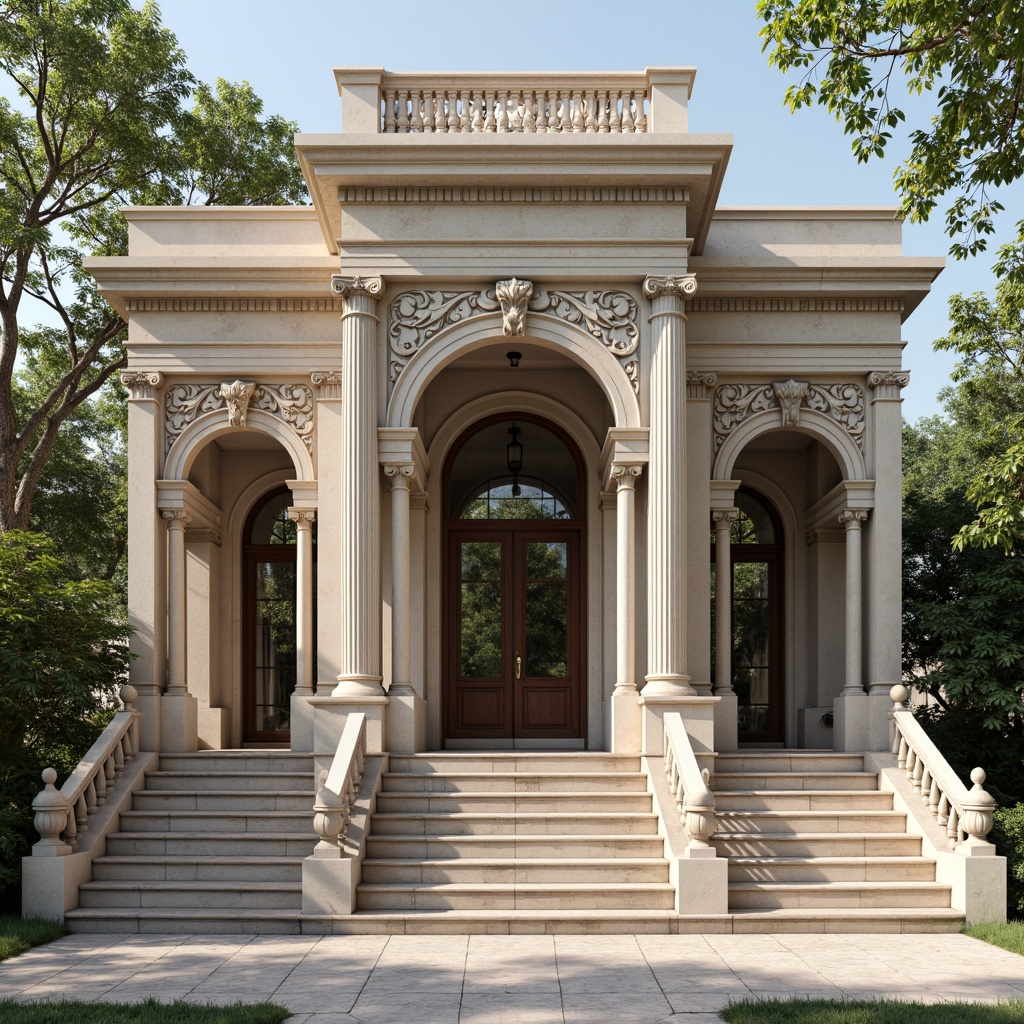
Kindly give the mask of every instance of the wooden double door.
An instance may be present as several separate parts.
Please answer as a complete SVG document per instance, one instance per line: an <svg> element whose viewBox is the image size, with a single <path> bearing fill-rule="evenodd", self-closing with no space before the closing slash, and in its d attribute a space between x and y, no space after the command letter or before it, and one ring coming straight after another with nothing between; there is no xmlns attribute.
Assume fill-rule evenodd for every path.
<svg viewBox="0 0 1024 1024"><path fill-rule="evenodd" d="M454 739L577 739L583 737L584 658L582 597L581 524L510 521L463 522L446 530L446 737Z"/></svg>

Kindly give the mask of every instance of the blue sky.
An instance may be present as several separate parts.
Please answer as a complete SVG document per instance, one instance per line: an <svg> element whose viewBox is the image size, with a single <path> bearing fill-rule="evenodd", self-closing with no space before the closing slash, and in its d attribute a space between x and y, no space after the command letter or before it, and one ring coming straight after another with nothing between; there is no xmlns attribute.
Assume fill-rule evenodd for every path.
<svg viewBox="0 0 1024 1024"><path fill-rule="evenodd" d="M900 154L896 149L886 161L857 165L839 125L817 108L791 115L782 102L788 79L769 66L761 48L753 0L619 0L518 0L514 3L482 4L359 0L162 0L163 22L177 34L194 73L203 79L249 80L270 111L297 121L302 132L336 131L340 126L340 105L331 70L334 65L371 65L406 71L462 70L637 70L656 65L695 65L698 72L690 108L691 131L733 133L734 147L721 199L724 205L896 205L891 179ZM992 289L991 256L984 255L966 263L950 260L932 294L903 326L904 366L912 371L912 383L905 393L904 414L910 420L939 411L935 394L947 382L953 359L932 350L931 342L946 332L949 294ZM928 226L904 225L904 251L911 255L944 255L948 249L940 211ZM1001 197L1008 210L1001 223L1001 237L1009 239L1013 222L1024 214L1024 185L1017 183ZM926 106L919 102L915 109L927 116Z"/></svg>

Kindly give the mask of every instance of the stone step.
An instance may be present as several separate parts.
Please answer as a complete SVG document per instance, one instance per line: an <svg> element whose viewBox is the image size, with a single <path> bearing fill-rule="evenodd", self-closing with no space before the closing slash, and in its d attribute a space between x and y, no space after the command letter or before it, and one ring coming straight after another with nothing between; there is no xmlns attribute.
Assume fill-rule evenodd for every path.
<svg viewBox="0 0 1024 1024"><path fill-rule="evenodd" d="M713 844L721 856L746 858L777 857L787 858L808 857L815 858L921 856L921 838L894 832L850 834L833 832L825 833L784 834L778 832L765 834L747 833L717 834L711 838Z"/></svg>
<svg viewBox="0 0 1024 1024"><path fill-rule="evenodd" d="M795 791L799 790L818 791L878 791L878 777L876 773L860 772L823 772L777 773L758 771L754 772L731 770L721 774L715 773L712 782L712 790L716 793L739 791Z"/></svg>
<svg viewBox="0 0 1024 1024"><path fill-rule="evenodd" d="M224 813L278 811L291 811L311 814L315 794L308 792L282 792L270 790L233 791L200 789L175 791L147 790L134 793L132 809L136 811L160 812L165 811L207 811Z"/></svg>
<svg viewBox="0 0 1024 1024"><path fill-rule="evenodd" d="M876 857L760 857L756 858L734 857L729 859L729 882L865 881L935 881L935 862L927 858L908 856L900 857L880 856Z"/></svg>
<svg viewBox="0 0 1024 1024"><path fill-rule="evenodd" d="M950 909L950 887L933 882L885 881L863 882L832 881L824 883L804 882L763 882L729 883L729 909L840 909L857 908L874 909L939 908Z"/></svg>
<svg viewBox="0 0 1024 1024"><path fill-rule="evenodd" d="M814 791L810 790L736 790L715 792L716 807L718 812L729 811L851 811L858 810L881 811L894 809L892 794L879 791L855 790Z"/></svg>
<svg viewBox="0 0 1024 1024"><path fill-rule="evenodd" d="M614 884L605 882L597 888L587 884L518 884L514 885L468 884L413 885L407 884L363 884L357 888L357 905L360 909L401 911L462 910L533 910L562 911L616 909L621 910L670 910L674 903L674 887L666 883L624 883Z"/></svg>
<svg viewBox="0 0 1024 1024"><path fill-rule="evenodd" d="M402 755L390 755L388 771L406 774L519 773L575 773L596 774L608 772L623 772L636 773L641 771L640 756L597 752L575 753L568 752L447 752Z"/></svg>
<svg viewBox="0 0 1024 1024"><path fill-rule="evenodd" d="M490 813L511 814L622 813L651 814L653 801L649 793L588 792L582 793L514 792L457 793L400 793L382 792L377 799L377 814L443 814L464 813L479 814Z"/></svg>
<svg viewBox="0 0 1024 1024"><path fill-rule="evenodd" d="M567 859L656 858L663 856L664 842L660 836L590 835L453 835L421 836L403 835L383 836L371 834L367 839L367 856L377 860L395 858L402 860L444 860L456 858L485 859Z"/></svg>
<svg viewBox="0 0 1024 1024"><path fill-rule="evenodd" d="M239 856L245 853L255 858L270 857L308 857L318 839L310 823L309 831L293 833L183 832L119 832L111 834L107 840L107 854L117 856Z"/></svg>
<svg viewBox="0 0 1024 1024"><path fill-rule="evenodd" d="M897 811L868 811L864 810L844 811L728 811L716 813L717 834L738 833L776 834L789 835L800 833L834 833L842 835L869 832L880 833L884 832L904 833L906 829L906 815Z"/></svg>
<svg viewBox="0 0 1024 1024"><path fill-rule="evenodd" d="M382 776L382 788L385 793L408 792L488 792L501 791L558 793L578 793L612 791L621 792L647 792L647 777L641 772L518 772L514 774L487 772L460 772L432 775L421 772L399 772L389 771Z"/></svg>
<svg viewBox="0 0 1024 1024"><path fill-rule="evenodd" d="M214 750L191 753L160 753L160 771L182 771L206 773L215 772L245 772L257 774L264 772L280 772L313 773L314 763L312 754L296 753L285 750Z"/></svg>
<svg viewBox="0 0 1024 1024"><path fill-rule="evenodd" d="M301 911L301 879L297 882L267 882L253 881L232 885L216 881L155 882L95 881L84 883L80 888L80 906L84 908L164 908L286 910Z"/></svg>
<svg viewBox="0 0 1024 1024"><path fill-rule="evenodd" d="M610 934L665 934L848 933L894 932L913 933L958 932L964 925L964 915L954 910L931 909L869 910L849 907L842 915L814 910L746 910L719 916L677 915L672 911L564 911L555 915L548 911L455 911L394 913L366 911L344 917L302 917L291 911L247 911L150 909L78 909L67 912L66 923L72 932L108 933L277 934Z"/></svg>
<svg viewBox="0 0 1024 1024"><path fill-rule="evenodd" d="M99 881L205 881L243 885L255 881L272 882L301 881L302 857L194 856L111 856L96 857L93 863L93 879Z"/></svg>
<svg viewBox="0 0 1024 1024"><path fill-rule="evenodd" d="M477 883L492 884L557 883L571 882L592 885L603 885L608 882L620 881L664 883L668 881L668 862L663 858L568 858L504 859L450 858L438 860L366 859L362 865L362 882L367 883Z"/></svg>
<svg viewBox="0 0 1024 1024"><path fill-rule="evenodd" d="M300 792L309 795L311 800L315 795L315 787L313 772L276 772L248 773L244 771L172 771L147 772L145 779L146 791L193 791L205 789L236 792L251 791Z"/></svg>
<svg viewBox="0 0 1024 1024"><path fill-rule="evenodd" d="M412 813L378 813L373 816L371 830L377 836L401 835L453 836L458 835L509 836L532 835L608 835L613 834L652 835L657 833L657 814L601 813L534 813L485 813L481 814L463 813L440 814Z"/></svg>
<svg viewBox="0 0 1024 1024"><path fill-rule="evenodd" d="M217 811L134 810L122 812L120 816L121 830L128 832L211 832L242 833L313 832L313 812L311 807L295 811L269 811L235 812Z"/></svg>
<svg viewBox="0 0 1024 1024"><path fill-rule="evenodd" d="M715 775L727 774L735 772L795 773L816 772L864 772L864 759L862 754L815 750L757 750L747 752L719 753L715 761Z"/></svg>

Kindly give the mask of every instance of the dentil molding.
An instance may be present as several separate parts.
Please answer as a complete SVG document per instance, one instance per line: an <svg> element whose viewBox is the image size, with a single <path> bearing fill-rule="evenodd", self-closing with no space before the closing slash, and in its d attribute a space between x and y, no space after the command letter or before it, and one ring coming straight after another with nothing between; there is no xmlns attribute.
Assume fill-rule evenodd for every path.
<svg viewBox="0 0 1024 1024"><path fill-rule="evenodd" d="M253 409L264 411L286 423L301 439L308 451L312 452L314 419L312 389L306 384L246 384L240 380L209 385L191 384L176 384L168 387L165 396L165 450L169 450L179 435L201 415L227 408L231 426L244 426L244 412ZM246 386L251 388L244 409L238 408L232 409L232 400L241 406L242 398L239 387L244 390ZM229 399L228 394L237 394L237 398Z"/></svg>
<svg viewBox="0 0 1024 1024"><path fill-rule="evenodd" d="M551 316L583 329L619 359L635 391L639 388L639 362L633 356L639 344L639 309L636 300L628 292L609 290L568 291L536 289L531 282L512 279L484 289L456 291L430 290L410 290L397 294L390 302L388 320L389 354L389 389L393 386L410 358L442 330L472 317L501 313L503 335L519 336L525 333L525 321L528 313Z"/></svg>
<svg viewBox="0 0 1024 1024"><path fill-rule="evenodd" d="M801 410L808 409L828 415L849 433L859 449L863 451L865 422L863 390L858 386L851 383L821 385L792 380L779 382L750 384L726 384L719 387L715 395L713 410L714 420L714 446L716 453L734 429L749 417L762 411L777 409L781 411L784 426L799 426Z"/></svg>

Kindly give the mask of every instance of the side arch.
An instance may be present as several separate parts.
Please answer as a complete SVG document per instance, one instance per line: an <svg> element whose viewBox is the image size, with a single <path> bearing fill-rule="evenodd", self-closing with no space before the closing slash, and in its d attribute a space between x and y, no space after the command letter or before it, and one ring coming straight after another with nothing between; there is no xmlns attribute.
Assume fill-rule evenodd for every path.
<svg viewBox="0 0 1024 1024"><path fill-rule="evenodd" d="M602 388L612 408L615 427L641 427L639 403L630 382L615 356L588 333L570 324L535 315L531 318L530 331L521 340L561 352L590 373ZM463 355L502 340L495 332L492 317L483 322L478 320L457 324L437 334L411 357L399 376L388 406L387 427L411 427L419 399L430 382L443 368Z"/></svg>
<svg viewBox="0 0 1024 1024"><path fill-rule="evenodd" d="M311 456L299 436L278 418L262 410L250 409L247 414L246 427L233 427L228 424L225 410L218 410L199 417L176 438L165 458L163 479L186 479L197 456L205 444L219 436L239 430L266 434L277 440L289 454L295 469L295 479L312 481L316 478Z"/></svg>
<svg viewBox="0 0 1024 1024"><path fill-rule="evenodd" d="M867 478L864 457L849 433L832 418L815 410L800 409L799 425L783 427L781 409L770 409L752 415L736 427L726 438L716 457L712 477L716 480L730 480L739 454L753 440L762 435L783 429L807 435L822 443L835 457L845 480L863 480Z"/></svg>

